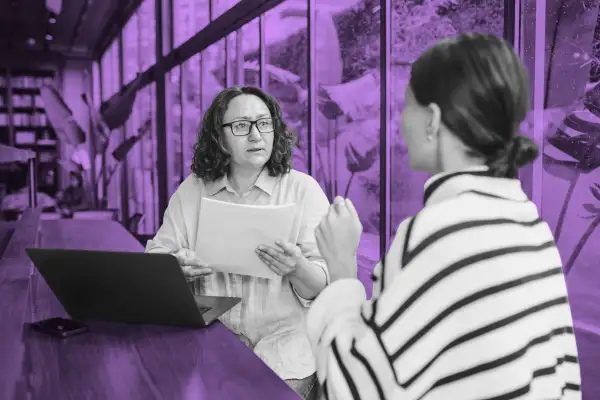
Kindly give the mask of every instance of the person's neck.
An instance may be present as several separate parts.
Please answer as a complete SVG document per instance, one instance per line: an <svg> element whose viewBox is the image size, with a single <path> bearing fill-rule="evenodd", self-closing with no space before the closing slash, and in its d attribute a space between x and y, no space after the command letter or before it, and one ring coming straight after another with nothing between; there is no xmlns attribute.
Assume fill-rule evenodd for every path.
<svg viewBox="0 0 600 400"><path fill-rule="evenodd" d="M240 195L244 193L255 183L259 176L262 171L262 169L255 170L257 169L236 168L233 166L231 166L228 176L229 181L235 191Z"/></svg>

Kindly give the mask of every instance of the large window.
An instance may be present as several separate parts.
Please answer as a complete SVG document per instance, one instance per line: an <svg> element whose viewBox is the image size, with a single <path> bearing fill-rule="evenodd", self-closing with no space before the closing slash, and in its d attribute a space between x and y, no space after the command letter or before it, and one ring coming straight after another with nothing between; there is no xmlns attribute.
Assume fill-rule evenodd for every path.
<svg viewBox="0 0 600 400"><path fill-rule="evenodd" d="M190 173L194 146L204 114L217 93L229 85L259 85L280 101L285 121L297 135L300 142L294 152L293 167L300 171L309 172L308 116L313 115L313 174L331 201L337 195L350 197L355 203L364 228L359 253L359 266L370 269L380 258L380 234L393 236L399 223L422 208L423 185L428 176L410 170L398 121L412 61L429 46L443 38L470 31L479 31L503 36L504 0L450 2L401 0L391 0L391 53L387 55L392 65L387 83L390 87L391 120L389 125L391 142L390 174L391 178L390 232L380 232L380 220L383 216L379 206L382 193L380 185L381 63L381 6L379 0L317 0L310 19L315 28L313 58L309 60L308 1L285 1L262 16L253 20L166 73L166 118L169 196ZM156 62L155 41L154 0L147 0L123 30L124 76L126 83ZM179 46L237 4L240 0L173 0L173 21L166 21L165 26L172 26L174 48ZM127 129L128 135L134 134L144 120L139 104L149 109L152 103L140 95ZM109 96L119 88L111 79L103 77L104 97ZM309 75L313 77L315 103L309 113ZM115 70L114 63L102 61L102 71ZM264 52L261 65L260 48Z"/></svg>
<svg viewBox="0 0 600 400"><path fill-rule="evenodd" d="M263 74L265 78L264 90L278 99L282 108L283 117L290 128L294 130L298 138L298 145L293 154L293 168L303 172L308 172L308 148L307 144L308 102L308 93L307 89L308 81L307 16L306 4L295 2L285 2L266 13L264 17L264 34L266 57L265 70ZM256 70L254 76L258 77L261 71L259 63L250 61L248 70ZM257 36L255 47L258 49L258 33L253 30L247 33Z"/></svg>

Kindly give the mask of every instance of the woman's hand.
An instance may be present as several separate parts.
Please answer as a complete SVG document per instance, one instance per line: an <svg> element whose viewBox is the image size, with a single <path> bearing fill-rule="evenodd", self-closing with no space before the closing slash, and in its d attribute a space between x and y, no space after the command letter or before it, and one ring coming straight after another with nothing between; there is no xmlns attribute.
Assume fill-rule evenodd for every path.
<svg viewBox="0 0 600 400"><path fill-rule="evenodd" d="M363 228L356 210L350 200L340 197L336 197L327 214L322 220L315 232L317 244L322 257L326 260L330 276L331 282L340 279L357 277L357 268L356 257L362 231Z"/></svg>
<svg viewBox="0 0 600 400"><path fill-rule="evenodd" d="M278 275L285 276L294 273L298 268L300 264L304 259L301 249L297 246L288 242L282 241L276 241L277 248L266 245L262 245L257 247L256 251L261 260Z"/></svg>
<svg viewBox="0 0 600 400"><path fill-rule="evenodd" d="M195 279L212 274L213 270L202 263L200 259L196 256L194 252L188 249L183 248L172 254L177 258L179 263L188 282L194 281Z"/></svg>

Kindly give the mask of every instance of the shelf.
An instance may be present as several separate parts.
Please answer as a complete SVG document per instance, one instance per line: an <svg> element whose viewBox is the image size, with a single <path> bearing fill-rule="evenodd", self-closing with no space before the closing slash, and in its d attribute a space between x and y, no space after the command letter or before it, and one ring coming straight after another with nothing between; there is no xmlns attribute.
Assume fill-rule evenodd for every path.
<svg viewBox="0 0 600 400"><path fill-rule="evenodd" d="M47 131L52 130L52 126L38 126L32 125L34 126L28 125L23 125L21 126L14 126L15 132L32 131Z"/></svg>
<svg viewBox="0 0 600 400"><path fill-rule="evenodd" d="M21 95L39 95L40 93L40 89L38 88L31 88L19 87L15 87L11 89L12 93L12 94Z"/></svg>
<svg viewBox="0 0 600 400"><path fill-rule="evenodd" d="M45 113L45 109L41 107L14 107L10 110L13 114L17 113L24 114ZM0 113L8 113L10 108L3 106L1 107L0 108Z"/></svg>

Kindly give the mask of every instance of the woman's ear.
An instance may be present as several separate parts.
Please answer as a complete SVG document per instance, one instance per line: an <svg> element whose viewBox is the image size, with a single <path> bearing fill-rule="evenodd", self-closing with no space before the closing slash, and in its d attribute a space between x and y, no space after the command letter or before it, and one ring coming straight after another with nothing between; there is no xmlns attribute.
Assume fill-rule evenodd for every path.
<svg viewBox="0 0 600 400"><path fill-rule="evenodd" d="M441 110L437 104L432 103L427 106L430 112L430 118L427 130L428 135L437 136L439 132L441 124Z"/></svg>

